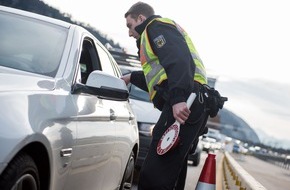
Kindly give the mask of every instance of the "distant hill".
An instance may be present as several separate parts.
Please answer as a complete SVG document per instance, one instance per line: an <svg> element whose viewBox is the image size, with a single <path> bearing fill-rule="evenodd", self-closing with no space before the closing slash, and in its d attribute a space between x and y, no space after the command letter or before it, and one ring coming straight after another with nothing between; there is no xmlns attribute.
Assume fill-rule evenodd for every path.
<svg viewBox="0 0 290 190"><path fill-rule="evenodd" d="M65 21L71 23L76 24L85 28L89 31L104 45L108 43L114 48L117 48L122 49L119 44L110 39L110 41L105 34L103 34L93 27L86 23L74 21L71 19L71 15L63 13L62 13L57 9L54 8L39 0L0 0L0 5L19 9L39 14L57 19Z"/></svg>

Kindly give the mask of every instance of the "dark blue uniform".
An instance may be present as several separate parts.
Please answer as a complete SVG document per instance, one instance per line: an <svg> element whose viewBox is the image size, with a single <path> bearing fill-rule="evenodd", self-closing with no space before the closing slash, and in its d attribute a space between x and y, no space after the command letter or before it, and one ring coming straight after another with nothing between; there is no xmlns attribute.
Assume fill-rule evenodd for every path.
<svg viewBox="0 0 290 190"><path fill-rule="evenodd" d="M180 190L184 189L187 169L187 156L192 146L196 146L199 136L205 132L205 126L208 116L203 99L202 90L203 86L197 82L194 82L193 79L195 68L192 57L185 40L181 33L172 25L159 22L160 21L154 21L147 27L150 43L153 51L159 59L160 63L165 69L168 79L158 86L155 87L157 93L153 100L154 105L162 111L161 115L154 128L152 142L149 151L141 169L138 188L140 190L174 190L172 189ZM180 142L177 147L161 156L157 154L156 150L158 142L165 131L175 120L173 116L172 107L175 103L185 102L191 92L195 92L197 96L191 107L191 113L185 124L180 126L180 132L179 134ZM144 75L142 71L138 71L131 74L131 83L139 87L144 90L148 91ZM141 35L147 24L153 19L160 16L155 15L150 17L140 25L134 29ZM163 40L161 45L156 43L157 39ZM140 50L140 41L137 39L137 46Z"/></svg>

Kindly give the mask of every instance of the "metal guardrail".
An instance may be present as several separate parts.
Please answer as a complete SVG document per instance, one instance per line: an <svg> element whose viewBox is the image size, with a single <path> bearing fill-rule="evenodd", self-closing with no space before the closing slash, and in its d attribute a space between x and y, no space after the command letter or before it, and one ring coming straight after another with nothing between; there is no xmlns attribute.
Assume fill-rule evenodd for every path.
<svg viewBox="0 0 290 190"><path fill-rule="evenodd" d="M264 153L253 153L252 155L255 157L270 163L272 163L286 169L290 169L290 156L285 157L277 155L273 155Z"/></svg>
<svg viewBox="0 0 290 190"><path fill-rule="evenodd" d="M266 188L257 181L247 172L238 164L228 152L224 152L223 165L223 190L266 190Z"/></svg>

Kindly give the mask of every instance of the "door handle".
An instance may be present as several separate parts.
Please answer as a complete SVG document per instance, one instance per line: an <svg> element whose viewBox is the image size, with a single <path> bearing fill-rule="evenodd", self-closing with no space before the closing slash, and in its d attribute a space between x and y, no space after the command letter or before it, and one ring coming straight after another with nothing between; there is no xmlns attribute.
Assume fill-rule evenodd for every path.
<svg viewBox="0 0 290 190"><path fill-rule="evenodd" d="M130 121L134 120L135 116L134 118L134 113L133 115L130 111L129 114L129 119Z"/></svg>
<svg viewBox="0 0 290 190"><path fill-rule="evenodd" d="M110 120L116 120L115 111L112 109L110 109Z"/></svg>
<svg viewBox="0 0 290 190"><path fill-rule="evenodd" d="M67 148L65 149L61 149L60 154L61 157L71 157L72 153L72 148Z"/></svg>

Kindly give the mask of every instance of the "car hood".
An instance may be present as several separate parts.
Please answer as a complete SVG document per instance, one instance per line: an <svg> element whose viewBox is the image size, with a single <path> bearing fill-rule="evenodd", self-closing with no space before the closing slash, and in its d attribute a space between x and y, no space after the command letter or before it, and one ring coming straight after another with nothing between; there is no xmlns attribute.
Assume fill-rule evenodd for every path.
<svg viewBox="0 0 290 190"><path fill-rule="evenodd" d="M27 74L7 73L2 73L0 69L0 92L15 91L35 90L51 90L55 88L55 81L54 79L39 75L31 74Z"/></svg>
<svg viewBox="0 0 290 190"><path fill-rule="evenodd" d="M151 102L147 102L133 99L130 99L130 101L132 108L136 115L137 119L138 122L151 123L156 123L158 120L161 113L156 107L155 109L153 105Z"/></svg>

